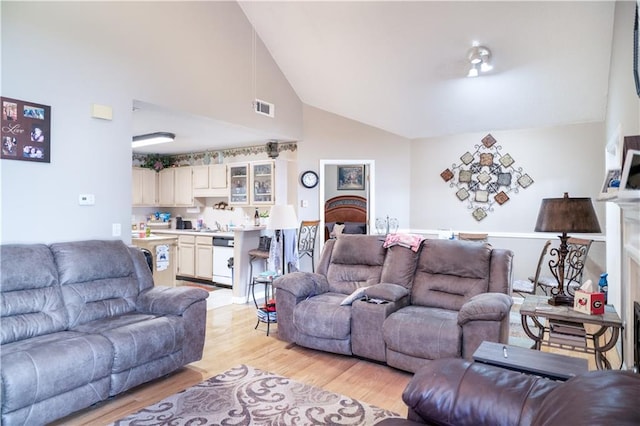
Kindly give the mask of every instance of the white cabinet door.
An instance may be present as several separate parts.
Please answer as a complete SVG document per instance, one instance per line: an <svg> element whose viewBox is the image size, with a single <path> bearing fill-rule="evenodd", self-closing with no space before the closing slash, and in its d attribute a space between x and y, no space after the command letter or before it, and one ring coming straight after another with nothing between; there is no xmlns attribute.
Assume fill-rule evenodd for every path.
<svg viewBox="0 0 640 426"><path fill-rule="evenodd" d="M177 169L171 168L160 170L158 178L159 193L158 198L159 198L158 202L160 206L173 206L175 203L175 184L174 179L175 173L173 172Z"/></svg>
<svg viewBox="0 0 640 426"><path fill-rule="evenodd" d="M195 275L195 241L193 236L184 236L180 235L178 241L178 270L177 274L181 276L194 277Z"/></svg>
<svg viewBox="0 0 640 426"><path fill-rule="evenodd" d="M247 205L249 202L249 196L248 192L249 188L249 165L246 163L242 164L233 164L228 166L229 174L229 205Z"/></svg>
<svg viewBox="0 0 640 426"><path fill-rule="evenodd" d="M196 237L195 254L195 276L202 279L211 280L213 276L212 237Z"/></svg>
<svg viewBox="0 0 640 426"><path fill-rule="evenodd" d="M158 183L158 173L151 169L142 169L142 197L141 201L143 206L153 206L157 205L158 199L158 189L157 191Z"/></svg>
<svg viewBox="0 0 640 426"><path fill-rule="evenodd" d="M227 168L225 164L217 164L208 166L209 174L209 189L225 189L228 187L227 182Z"/></svg>
<svg viewBox="0 0 640 426"><path fill-rule="evenodd" d="M192 171L192 167L179 167L174 169L175 171L175 181L174 198L176 206L194 206L193 194Z"/></svg>
<svg viewBox="0 0 640 426"><path fill-rule="evenodd" d="M193 197L228 197L227 174L227 169L225 164L214 164L216 165L193 166Z"/></svg>
<svg viewBox="0 0 640 426"><path fill-rule="evenodd" d="M195 166L192 168L193 174L192 176L193 180L193 187L194 191L197 190L206 190L210 188L209 166L203 165L205 166Z"/></svg>
<svg viewBox="0 0 640 426"><path fill-rule="evenodd" d="M275 196L274 171L274 161L266 161L264 162L252 162L250 171L251 181L250 189L251 193L251 205L255 206L260 205L270 205L274 204Z"/></svg>

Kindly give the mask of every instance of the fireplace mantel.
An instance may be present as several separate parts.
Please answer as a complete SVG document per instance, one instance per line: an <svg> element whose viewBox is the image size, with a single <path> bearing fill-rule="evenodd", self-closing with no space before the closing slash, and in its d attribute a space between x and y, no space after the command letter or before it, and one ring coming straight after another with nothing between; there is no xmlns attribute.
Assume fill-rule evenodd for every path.
<svg viewBox="0 0 640 426"><path fill-rule="evenodd" d="M615 202L620 208L622 213L621 236L621 302L621 317L626 325L623 334L624 344L624 357L627 367L633 366L634 358L634 349L633 345L634 339L633 331L634 323L633 312L634 314L633 301L640 302L640 199L616 199L611 201Z"/></svg>

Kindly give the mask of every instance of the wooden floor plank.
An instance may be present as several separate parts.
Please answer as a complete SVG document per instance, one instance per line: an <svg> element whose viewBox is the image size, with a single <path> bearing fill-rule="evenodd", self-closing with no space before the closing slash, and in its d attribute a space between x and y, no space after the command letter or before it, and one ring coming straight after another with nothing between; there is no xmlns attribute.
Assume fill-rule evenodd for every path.
<svg viewBox="0 0 640 426"><path fill-rule="evenodd" d="M267 338L265 325L261 323L256 331L256 316L253 304L223 306L208 311L205 346L202 360L191 364L168 376L146 384L54 423L56 425L104 425L112 422L235 366L243 364L284 376L390 410L405 416L408 410L400 397L412 374L370 361L303 348L277 339L277 325L273 325L272 332ZM593 356L573 352L572 356L583 356L590 358L590 369L594 369ZM564 353L551 348L551 352Z"/></svg>
<svg viewBox="0 0 640 426"><path fill-rule="evenodd" d="M255 330L256 320L255 307L251 304L219 307L208 311L205 346L202 360L191 364L168 376L143 385L58 421L53 425L102 425L110 423L235 366L245 364L369 403L404 415L408 412L401 398L401 394L412 375L386 366L353 357L342 356L304 348L277 339L277 325L272 325L270 336L266 337L266 328L263 323Z"/></svg>

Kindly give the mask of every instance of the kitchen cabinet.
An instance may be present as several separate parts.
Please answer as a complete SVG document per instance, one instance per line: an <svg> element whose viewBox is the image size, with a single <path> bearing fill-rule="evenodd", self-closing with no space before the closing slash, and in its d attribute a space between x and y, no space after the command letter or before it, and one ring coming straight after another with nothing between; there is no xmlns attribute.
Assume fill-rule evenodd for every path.
<svg viewBox="0 0 640 426"><path fill-rule="evenodd" d="M249 188L249 167L248 163L241 163L237 164L233 164L228 166L229 174L229 205L247 205L249 201L249 196L248 192Z"/></svg>
<svg viewBox="0 0 640 426"><path fill-rule="evenodd" d="M193 277L208 280L212 280L213 274L213 255L212 236L180 235L178 239L178 270L177 274L184 277Z"/></svg>
<svg viewBox="0 0 640 426"><path fill-rule="evenodd" d="M201 279L212 280L213 276L213 254L212 237L208 236L196 236L195 247L195 277Z"/></svg>
<svg viewBox="0 0 640 426"><path fill-rule="evenodd" d="M193 196L192 171L192 167L178 167L174 168L168 168L164 169L159 172L158 183L159 188L158 203L161 207L169 207L173 206L184 207L189 207L194 205Z"/></svg>
<svg viewBox="0 0 640 426"><path fill-rule="evenodd" d="M173 206L175 202L175 186L174 182L175 174L173 168L167 168L162 170L158 174L158 204L163 207L166 206Z"/></svg>
<svg viewBox="0 0 640 426"><path fill-rule="evenodd" d="M178 268L177 275L188 277L195 277L196 270L195 263L195 236L187 235L180 235L178 239Z"/></svg>
<svg viewBox="0 0 640 426"><path fill-rule="evenodd" d="M295 203L297 187L293 185L288 185L289 181L296 182L297 178L291 174L295 169L289 166L290 161L284 160L271 160L267 161L257 161L242 163L229 164L229 204L247 206L263 206L284 203Z"/></svg>
<svg viewBox="0 0 640 426"><path fill-rule="evenodd" d="M132 245L149 250L152 256L152 268L153 280L155 285L172 286L176 285L177 260L176 251L178 237L170 235L156 235L156 236L140 238L132 237Z"/></svg>
<svg viewBox="0 0 640 426"><path fill-rule="evenodd" d="M189 207L194 205L193 195L192 172L192 167L179 167L174 169L175 173L174 181L175 187L174 191L175 201L175 206L185 206Z"/></svg>
<svg viewBox="0 0 640 426"><path fill-rule="evenodd" d="M146 168L134 167L132 170L132 205L136 207L141 206L156 206L158 203L158 173L151 169Z"/></svg>
<svg viewBox="0 0 640 426"><path fill-rule="evenodd" d="M227 168L225 164L215 164L213 165L194 166L192 169L193 173L193 197L228 197Z"/></svg>
<svg viewBox="0 0 640 426"><path fill-rule="evenodd" d="M256 206L259 205L270 205L274 204L275 197L274 190L275 192L274 171L275 164L272 160L265 162L254 162L250 163L251 167L250 172L250 179L251 183L250 187L251 191L251 200L250 205Z"/></svg>

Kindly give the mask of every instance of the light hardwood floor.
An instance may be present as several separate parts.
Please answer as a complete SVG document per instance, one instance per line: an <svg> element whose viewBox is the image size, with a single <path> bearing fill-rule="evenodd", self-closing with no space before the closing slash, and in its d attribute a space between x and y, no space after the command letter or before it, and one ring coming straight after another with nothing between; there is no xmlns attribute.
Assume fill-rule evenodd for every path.
<svg viewBox="0 0 640 426"><path fill-rule="evenodd" d="M207 316L207 328L203 359L188 366L171 375L146 384L54 423L56 425L102 425L110 423L235 366L245 364L357 399L406 416L407 409L400 397L412 374L370 361L308 349L286 343L277 338L277 325L272 325L270 336L266 337L266 325L261 323L256 331L256 316L253 304L240 305L228 305L209 310ZM592 355L542 347L546 351L587 358L590 370L596 369ZM607 355L615 367L619 362L619 356L613 350Z"/></svg>
<svg viewBox="0 0 640 426"><path fill-rule="evenodd" d="M255 331L256 318L255 309L252 304L240 305L229 305L209 310L207 318L207 331L203 359L188 366L171 375L141 386L116 397L62 419L54 425L104 425L112 422L237 365L245 364L357 399L382 408L388 409L405 416L408 411L401 398L401 394L412 375L374 362L307 349L281 341L277 337L277 325L272 325L270 336L266 337L266 325L261 323Z"/></svg>

